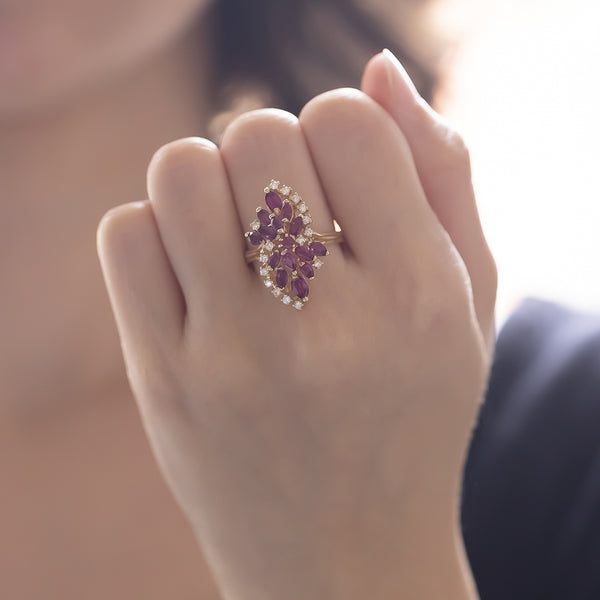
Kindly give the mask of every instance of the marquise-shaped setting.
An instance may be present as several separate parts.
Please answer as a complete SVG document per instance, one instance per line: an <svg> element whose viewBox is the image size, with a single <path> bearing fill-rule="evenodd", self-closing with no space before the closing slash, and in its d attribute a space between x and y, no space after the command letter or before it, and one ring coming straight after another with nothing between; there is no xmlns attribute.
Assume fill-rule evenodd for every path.
<svg viewBox="0 0 600 600"><path fill-rule="evenodd" d="M328 254L326 246L315 239L315 234L311 227L312 217L306 204L298 193L288 186L273 179L264 190L266 208L258 206L256 210L257 219L252 222L250 231L246 232L245 236L258 253L259 272L268 290L285 304L300 310L309 298L309 281L315 277L315 271L323 265L320 258Z"/></svg>

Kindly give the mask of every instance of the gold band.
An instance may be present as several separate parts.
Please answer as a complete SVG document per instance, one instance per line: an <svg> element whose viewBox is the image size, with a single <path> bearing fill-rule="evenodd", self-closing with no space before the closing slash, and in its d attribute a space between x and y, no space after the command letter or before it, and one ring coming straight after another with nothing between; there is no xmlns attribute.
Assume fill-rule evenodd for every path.
<svg viewBox="0 0 600 600"><path fill-rule="evenodd" d="M325 243L340 243L343 239L342 233L334 221L335 232L320 234L312 228L312 217L306 203L296 191L277 180L272 180L264 189L266 207L257 206L256 211L256 218L243 236L252 247L246 250L245 257L247 263L258 261L258 272L265 286L274 297L280 299L283 304L301 310L308 301L310 285L316 274L324 265L323 258L330 253Z"/></svg>

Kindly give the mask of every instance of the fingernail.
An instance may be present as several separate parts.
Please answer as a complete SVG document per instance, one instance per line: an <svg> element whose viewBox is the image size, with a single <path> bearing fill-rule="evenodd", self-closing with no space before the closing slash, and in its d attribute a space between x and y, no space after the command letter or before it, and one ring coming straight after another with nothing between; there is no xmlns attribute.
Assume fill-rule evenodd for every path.
<svg viewBox="0 0 600 600"><path fill-rule="evenodd" d="M388 83L392 92L397 96L401 95L404 96L409 95L416 100L421 99L417 90L405 69L397 58L389 49L385 48L382 53L386 60L386 67L388 78Z"/></svg>

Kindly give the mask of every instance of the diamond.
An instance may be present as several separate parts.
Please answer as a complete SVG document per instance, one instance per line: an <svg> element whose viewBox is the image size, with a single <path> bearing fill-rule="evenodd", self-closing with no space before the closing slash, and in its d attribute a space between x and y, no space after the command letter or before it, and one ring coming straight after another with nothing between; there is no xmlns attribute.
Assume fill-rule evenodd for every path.
<svg viewBox="0 0 600 600"><path fill-rule="evenodd" d="M294 192L290 197L290 198L296 205L299 201L300 203L301 198L297 192Z"/></svg>
<svg viewBox="0 0 600 600"><path fill-rule="evenodd" d="M300 301L295 301L293 305L297 310L301 310L303 306L303 303Z"/></svg>
<svg viewBox="0 0 600 600"><path fill-rule="evenodd" d="M276 287L273 287L272 289L272 293L275 297L279 297L282 293L280 289Z"/></svg>
<svg viewBox="0 0 600 600"><path fill-rule="evenodd" d="M261 224L260 223L258 220L256 220L251 223L251 229L255 231L258 230Z"/></svg>
<svg viewBox="0 0 600 600"><path fill-rule="evenodd" d="M271 180L269 184L269 188L272 190L277 190L280 184L280 182L276 180Z"/></svg>
<svg viewBox="0 0 600 600"><path fill-rule="evenodd" d="M323 266L323 262L321 260L317 259L315 259L312 264L315 269L318 269L322 267Z"/></svg>
<svg viewBox="0 0 600 600"><path fill-rule="evenodd" d="M291 302L291 297L287 295L284 295L282 299L282 302L287 305L289 305Z"/></svg>
<svg viewBox="0 0 600 600"><path fill-rule="evenodd" d="M272 287L273 286L273 282L272 281L267 279L267 280L264 281L264 285L268 288Z"/></svg>
<svg viewBox="0 0 600 600"><path fill-rule="evenodd" d="M303 213L307 211L307 207L305 203L301 203L298 208L300 212L302 212Z"/></svg>
<svg viewBox="0 0 600 600"><path fill-rule="evenodd" d="M288 195L291 190L289 186L284 185L284 186L281 187L280 190L283 195Z"/></svg>
<svg viewBox="0 0 600 600"><path fill-rule="evenodd" d="M303 223L306 225L312 222L312 219L310 215L306 214L302 216Z"/></svg>
<svg viewBox="0 0 600 600"><path fill-rule="evenodd" d="M263 267L259 269L261 270L259 271L261 276L267 276L269 272L269 270L267 267Z"/></svg>
<svg viewBox="0 0 600 600"><path fill-rule="evenodd" d="M269 240L269 241L266 242L264 248L265 246L266 250L271 251L274 247L274 246L273 242Z"/></svg>
<svg viewBox="0 0 600 600"><path fill-rule="evenodd" d="M305 243L306 242L306 238L305 238L301 235L296 238L296 242L301 245Z"/></svg>
<svg viewBox="0 0 600 600"><path fill-rule="evenodd" d="M306 228L305 230L305 234L308 236L312 236L313 235L313 231L312 228Z"/></svg>
<svg viewBox="0 0 600 600"><path fill-rule="evenodd" d="M265 254L261 254L259 257L260 264L261 263L266 263L269 259L267 255Z"/></svg>

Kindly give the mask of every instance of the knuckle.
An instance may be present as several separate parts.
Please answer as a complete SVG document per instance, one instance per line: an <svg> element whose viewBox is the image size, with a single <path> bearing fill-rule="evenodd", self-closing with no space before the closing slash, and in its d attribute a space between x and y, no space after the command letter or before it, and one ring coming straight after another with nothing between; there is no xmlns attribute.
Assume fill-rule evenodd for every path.
<svg viewBox="0 0 600 600"><path fill-rule="evenodd" d="M217 147L209 140L202 138L184 138L169 143L161 147L153 156L149 164L147 176L147 184L148 192L153 203L166 201L170 198L178 198L186 195L187 191L193 187L197 187L197 183L202 181L206 174L213 171L220 161Z"/></svg>
<svg viewBox="0 0 600 600"><path fill-rule="evenodd" d="M345 130L354 129L364 120L372 118L373 114L382 110L374 101L361 91L353 88L340 88L320 94L307 103L300 113L299 119L301 124L310 130L320 130L324 128L330 131L341 127Z"/></svg>
<svg viewBox="0 0 600 600"><path fill-rule="evenodd" d="M437 158L437 169L462 169L470 172L470 154L468 146L463 136L443 117L433 111L425 101L414 104L411 118L419 131L428 132Z"/></svg>
<svg viewBox="0 0 600 600"><path fill-rule="evenodd" d="M102 255L109 251L112 255L127 256L133 246L139 246L140 228L148 225L148 221L153 219L152 209L148 201L142 201L120 205L111 209L101 218L97 231L97 249Z"/></svg>
<svg viewBox="0 0 600 600"><path fill-rule="evenodd" d="M297 118L292 114L283 110L272 108L267 108L249 111L238 116L229 124L223 135L220 149L226 154L242 150L249 145L253 145L259 142L263 143L269 139L293 130L297 123Z"/></svg>

